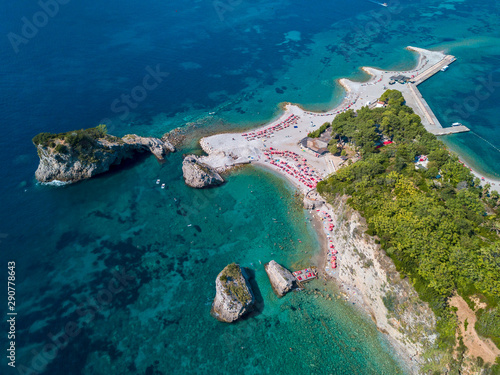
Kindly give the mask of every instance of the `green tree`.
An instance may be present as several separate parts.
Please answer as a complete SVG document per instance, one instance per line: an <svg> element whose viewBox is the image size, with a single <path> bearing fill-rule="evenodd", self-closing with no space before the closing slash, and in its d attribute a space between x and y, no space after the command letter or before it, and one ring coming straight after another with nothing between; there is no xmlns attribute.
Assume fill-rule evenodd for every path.
<svg viewBox="0 0 500 375"><path fill-rule="evenodd" d="M331 154L334 155L338 153L338 149L337 144L332 144L328 149Z"/></svg>
<svg viewBox="0 0 500 375"><path fill-rule="evenodd" d="M428 157L429 161L431 161L435 162L436 166L440 169L449 159L449 153L444 149L437 149L429 153Z"/></svg>
<svg viewBox="0 0 500 375"><path fill-rule="evenodd" d="M386 92L383 99L389 102L389 107L372 110L363 107L355 117L352 112L340 114L332 123L332 129L343 142L350 142L362 151L362 159L342 168L318 185L318 191L332 202L336 194L347 195L349 205L365 217L370 235L376 235L382 247L393 260L398 270L412 281L422 300L427 301L437 316L440 344L454 348L456 318L446 301L456 290L463 296L480 293L492 309L500 305L500 222L499 209L495 207L500 198L497 192L491 192L490 197L483 193L488 187L481 188L479 179L474 180L469 170L460 163L456 157L450 155L441 141L426 131L417 115L400 101L402 96L396 92ZM484 332L495 332L492 338L500 339L500 317L498 313L490 313L484 321ZM376 150L369 147L381 133L393 137L394 144ZM421 154L429 155L428 171L416 171L413 165L414 157ZM439 174L443 177L438 181L433 179ZM344 149L341 154L347 155Z"/></svg>

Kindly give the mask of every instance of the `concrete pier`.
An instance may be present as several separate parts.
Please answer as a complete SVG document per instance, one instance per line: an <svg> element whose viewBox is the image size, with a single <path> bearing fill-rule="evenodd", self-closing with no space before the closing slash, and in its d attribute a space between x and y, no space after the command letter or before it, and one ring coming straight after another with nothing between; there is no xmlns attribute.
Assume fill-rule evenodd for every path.
<svg viewBox="0 0 500 375"><path fill-rule="evenodd" d="M439 72L443 67L448 66L455 61L457 61L455 57L451 55L446 55L441 61L434 65L430 67L421 73L417 75L413 81L416 87L417 86L435 74Z"/></svg>
<svg viewBox="0 0 500 375"><path fill-rule="evenodd" d="M405 97L408 105L412 107L417 114L421 117L422 123L426 129L426 130L435 135L446 135L471 131L470 129L462 125L443 128L428 104L422 96L416 85L409 83L407 85L409 89L407 93L411 94Z"/></svg>
<svg viewBox="0 0 500 375"><path fill-rule="evenodd" d="M441 71L442 68L456 61L455 57L451 55L446 55L442 60L425 70L412 80L412 83L407 83L408 90L405 98L408 105L412 107L421 118L423 124L427 131L435 135L446 135L471 131L464 125L443 128L435 115L421 94L417 87L421 83Z"/></svg>

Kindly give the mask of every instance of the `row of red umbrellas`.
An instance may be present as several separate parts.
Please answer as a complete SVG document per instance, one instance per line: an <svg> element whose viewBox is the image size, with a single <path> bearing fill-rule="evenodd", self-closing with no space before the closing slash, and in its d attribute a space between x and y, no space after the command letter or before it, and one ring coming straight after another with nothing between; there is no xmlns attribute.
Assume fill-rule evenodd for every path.
<svg viewBox="0 0 500 375"><path fill-rule="evenodd" d="M277 131L287 128L291 125L297 123L300 117L292 114L283 121L274 125L268 127L262 130L247 133L243 133L242 136L246 137L247 140L252 140L256 138L260 138L267 137Z"/></svg>
<svg viewBox="0 0 500 375"><path fill-rule="evenodd" d="M282 170L289 175L297 179L306 186L310 188L315 188L318 182L322 179L315 170L307 164L307 159L302 158L302 162L298 164L290 163L284 158L289 158L298 163L300 157L297 153L290 151L281 151L270 147L269 150L264 152L265 157L270 161L270 164L275 166ZM275 158L277 156L281 157L281 159Z"/></svg>

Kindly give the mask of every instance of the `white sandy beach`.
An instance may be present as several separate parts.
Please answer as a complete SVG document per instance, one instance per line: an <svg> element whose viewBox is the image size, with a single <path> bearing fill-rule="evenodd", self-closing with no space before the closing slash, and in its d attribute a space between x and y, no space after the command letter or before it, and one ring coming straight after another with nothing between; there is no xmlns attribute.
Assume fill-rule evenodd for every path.
<svg viewBox="0 0 500 375"><path fill-rule="evenodd" d="M203 161L218 170L222 171L238 164L253 163L262 165L280 172L297 186L305 193L312 189L276 166L271 164L265 154L271 147L275 150L292 152L300 155L300 159L307 159L302 163L297 163L286 158L281 158L292 168L297 164L305 164L318 173L324 178L331 173L335 172L341 162L340 158L328 154L318 158L311 152L302 148L298 142L310 132L315 130L325 122L331 122L337 114L348 109L359 109L364 106L372 104L389 88L396 89L402 92L408 105L422 118L423 125L430 128L426 117L410 92L410 85L399 84L389 85L390 77L399 74L417 77L421 74L425 74L434 65L442 61L447 56L442 52L430 51L414 47L407 47L419 54L418 64L414 69L407 71L384 71L369 67L361 68L372 76L368 82L357 82L340 78L339 82L346 90L345 98L339 106L325 113L317 113L304 110L297 105L286 104L284 113L276 120L259 128L246 133L225 133L203 138L200 142L203 149L208 155ZM478 177L485 183L489 183L497 191L500 187L500 180L495 180L471 170ZM280 130L272 129L293 115L296 120L293 125ZM244 134L252 134L256 137L242 136Z"/></svg>

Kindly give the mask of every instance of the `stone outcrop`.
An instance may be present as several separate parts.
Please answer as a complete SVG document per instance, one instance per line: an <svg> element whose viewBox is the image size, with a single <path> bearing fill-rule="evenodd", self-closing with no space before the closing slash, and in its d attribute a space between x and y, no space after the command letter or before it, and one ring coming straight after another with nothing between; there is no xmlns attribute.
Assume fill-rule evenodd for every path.
<svg viewBox="0 0 500 375"><path fill-rule="evenodd" d="M188 186L195 188L203 188L213 186L218 186L224 182L223 178L211 167L206 164L202 163L199 158L193 155L189 155L183 160L182 169L185 182Z"/></svg>
<svg viewBox="0 0 500 375"><path fill-rule="evenodd" d="M142 137L135 135L127 135L122 138L106 135L104 138L86 140L85 148L78 144L71 146L62 139L55 139L48 144L35 144L40 160L38 168L35 174L38 181L45 182L59 181L70 183L90 178L98 174L108 171L112 165L120 164L124 159L131 158L138 152L149 151L161 161L168 153L176 151L174 147L169 143L156 138Z"/></svg>
<svg viewBox="0 0 500 375"><path fill-rule="evenodd" d="M161 140L157 138L147 137L141 137L133 134L131 135L125 135L122 139L125 143L137 148L140 151L147 150L153 154L158 159L163 161L164 157L170 153L175 151L175 147L163 138Z"/></svg>
<svg viewBox="0 0 500 375"><path fill-rule="evenodd" d="M274 292L280 297L284 296L288 292L292 289L295 283L295 279L291 272L273 260L272 259L269 263L265 264L265 270L268 276L272 286Z"/></svg>
<svg viewBox="0 0 500 375"><path fill-rule="evenodd" d="M303 203L305 209L310 210L315 209L316 205L314 201L305 197L304 196Z"/></svg>
<svg viewBox="0 0 500 375"><path fill-rule="evenodd" d="M244 270L239 265L232 263L225 267L218 275L216 281L216 295L212 305L211 314L220 321L229 323L234 322L253 309L255 301L253 293L249 284Z"/></svg>

